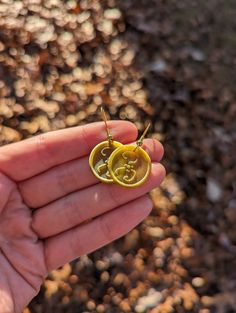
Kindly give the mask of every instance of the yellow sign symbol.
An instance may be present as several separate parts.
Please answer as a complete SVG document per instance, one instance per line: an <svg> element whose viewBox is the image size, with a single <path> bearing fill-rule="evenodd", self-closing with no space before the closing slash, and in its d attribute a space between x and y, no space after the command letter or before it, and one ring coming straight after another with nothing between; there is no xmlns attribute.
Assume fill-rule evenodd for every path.
<svg viewBox="0 0 236 313"><path fill-rule="evenodd" d="M97 178L106 183L112 183L113 181L108 168L108 160L113 151L119 147L123 145L122 144L116 141L112 141L109 143L108 141L104 141L96 146L95 147L92 151L89 158L89 163L92 170L92 171Z"/></svg>
<svg viewBox="0 0 236 313"><path fill-rule="evenodd" d="M125 145L116 149L110 156L108 162L108 168L112 178L116 183L122 186L130 188L137 187L143 184L147 179L150 173L151 169L151 160L149 156L146 151L139 147L135 147L134 145Z"/></svg>

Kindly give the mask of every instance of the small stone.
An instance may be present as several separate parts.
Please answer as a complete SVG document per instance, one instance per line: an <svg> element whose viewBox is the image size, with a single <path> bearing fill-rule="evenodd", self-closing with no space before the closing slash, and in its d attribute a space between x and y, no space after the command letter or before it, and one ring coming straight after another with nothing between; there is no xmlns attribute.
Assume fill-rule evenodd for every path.
<svg viewBox="0 0 236 313"><path fill-rule="evenodd" d="M0 125L0 142L2 141L7 143L19 141L22 137L22 136L18 131L14 129L9 127L3 126Z"/></svg>
<svg viewBox="0 0 236 313"><path fill-rule="evenodd" d="M121 18L121 11L118 9L116 8L112 8L114 9L109 9L105 10L104 15L105 19L116 20Z"/></svg>
<svg viewBox="0 0 236 313"><path fill-rule="evenodd" d="M124 285L126 284L127 280L127 276L123 273L119 273L114 277L113 282L115 286Z"/></svg>
<svg viewBox="0 0 236 313"><path fill-rule="evenodd" d="M87 303L87 308L91 311L95 309L96 307L96 305L94 301L93 300L89 300Z"/></svg>
<svg viewBox="0 0 236 313"><path fill-rule="evenodd" d="M98 30L102 32L106 35L108 36L112 34L113 30L113 25L112 21L108 20L109 19L104 19L98 26Z"/></svg>
<svg viewBox="0 0 236 313"><path fill-rule="evenodd" d="M172 215L168 217L168 222L172 225L174 226L178 224L179 220L177 216L173 215Z"/></svg>
<svg viewBox="0 0 236 313"><path fill-rule="evenodd" d="M67 116L65 121L67 126L70 126L68 127L76 125L78 123L78 119L76 115L71 114Z"/></svg>
<svg viewBox="0 0 236 313"><path fill-rule="evenodd" d="M164 72L167 68L167 64L166 64L165 60L160 59L158 60L157 60L154 62L150 64L149 69L154 72L160 73Z"/></svg>
<svg viewBox="0 0 236 313"><path fill-rule="evenodd" d="M99 304L96 308L96 311L99 313L104 313L105 311L105 306L103 304Z"/></svg>
<svg viewBox="0 0 236 313"><path fill-rule="evenodd" d="M36 39L37 42L41 45L43 45L51 41L55 38L54 30L54 26L53 25L49 25L48 27L47 25L47 32L42 32L42 33L40 32L35 35Z"/></svg>
<svg viewBox="0 0 236 313"><path fill-rule="evenodd" d="M81 30L89 37L93 36L94 34L94 28L92 23L88 21L86 21L86 22L82 24Z"/></svg>
<svg viewBox="0 0 236 313"><path fill-rule="evenodd" d="M129 303L127 299L125 299L121 301L119 305L119 306L123 313L124 312L131 312L131 308Z"/></svg>
<svg viewBox="0 0 236 313"><path fill-rule="evenodd" d="M205 280L203 278L199 277L195 277L194 279L193 277L192 284L193 286L197 288L203 287L205 283Z"/></svg>
<svg viewBox="0 0 236 313"><path fill-rule="evenodd" d="M124 259L124 257L117 251L112 253L109 256L109 260L111 265L117 265L122 264L122 263Z"/></svg>
<svg viewBox="0 0 236 313"><path fill-rule="evenodd" d="M90 16L90 12L88 11L84 11L77 15L77 19L78 23L82 24L83 23L88 19L89 19Z"/></svg>
<svg viewBox="0 0 236 313"><path fill-rule="evenodd" d="M73 36L71 32L63 32L58 38L58 43L61 45L65 46L69 44L73 39Z"/></svg>
<svg viewBox="0 0 236 313"><path fill-rule="evenodd" d="M162 294L154 289L150 289L148 292L148 295L140 298L139 299L135 308L135 312L140 313L147 312L148 309L153 308L159 303L161 302L163 298Z"/></svg>
<svg viewBox="0 0 236 313"><path fill-rule="evenodd" d="M159 239L157 238L162 239L164 236L164 232L162 228L158 227L148 227L146 231L149 236L153 237Z"/></svg>
<svg viewBox="0 0 236 313"><path fill-rule="evenodd" d="M58 291L58 283L57 281L47 280L44 282L45 290L46 288L45 295L48 299L49 298Z"/></svg>
<svg viewBox="0 0 236 313"><path fill-rule="evenodd" d="M43 30L45 30L48 25L47 26L47 21L43 19L36 15L32 16L28 16L26 20L25 26L25 30L26 30L30 32L35 32Z"/></svg>
<svg viewBox="0 0 236 313"><path fill-rule="evenodd" d="M220 185L216 180L212 178L208 178L207 183L207 185L206 190L208 199L213 202L218 202L222 196L223 191Z"/></svg>
<svg viewBox="0 0 236 313"><path fill-rule="evenodd" d="M108 282L110 278L110 276L108 272L106 271L102 272L102 273L100 277L101 281L104 283Z"/></svg>
<svg viewBox="0 0 236 313"><path fill-rule="evenodd" d="M162 249L158 247L156 247L153 251L154 256L157 258L164 258L165 256L165 255Z"/></svg>
<svg viewBox="0 0 236 313"><path fill-rule="evenodd" d="M201 298L201 302L204 306L208 307L211 307L214 303L214 298L209 296L202 296Z"/></svg>

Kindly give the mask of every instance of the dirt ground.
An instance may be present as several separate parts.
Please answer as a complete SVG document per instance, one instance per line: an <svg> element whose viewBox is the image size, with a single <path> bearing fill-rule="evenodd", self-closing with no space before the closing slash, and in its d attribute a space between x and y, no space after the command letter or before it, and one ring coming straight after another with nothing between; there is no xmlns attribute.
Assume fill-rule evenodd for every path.
<svg viewBox="0 0 236 313"><path fill-rule="evenodd" d="M154 208L150 216L138 227L116 242L94 253L79 259L50 274L37 296L23 313L76 312L118 313L122 312L153 313L189 312L210 313L236 313L236 165L235 161L236 149L236 36L236 2L232 0L187 1L135 0L118 1L110 0L99 1L93 0L69 1L53 0L43 1L31 0L19 1L3 0L0 4L0 145L23 139L39 133L100 120L97 107L104 104L112 119L127 119L133 121L141 132L150 120L152 127L149 136L160 139L166 150L164 161L168 175L161 187L151 192Z"/></svg>

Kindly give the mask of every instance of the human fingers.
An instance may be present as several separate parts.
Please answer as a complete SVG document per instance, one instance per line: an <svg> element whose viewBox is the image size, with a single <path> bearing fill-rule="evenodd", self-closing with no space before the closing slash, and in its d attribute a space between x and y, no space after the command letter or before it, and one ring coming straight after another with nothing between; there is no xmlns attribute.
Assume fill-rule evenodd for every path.
<svg viewBox="0 0 236 313"><path fill-rule="evenodd" d="M53 237L49 238L45 241L45 257L48 271L55 269L72 260L80 256L91 252L113 241L127 233L144 219L150 212L152 208L152 203L148 196L145 195L137 199L118 208L98 217L90 222L81 225Z"/></svg>
<svg viewBox="0 0 236 313"><path fill-rule="evenodd" d="M0 172L0 214L2 210L3 211L11 194L13 190L17 188L15 184L7 177Z"/></svg>
<svg viewBox="0 0 236 313"><path fill-rule="evenodd" d="M70 194L39 209L34 212L32 226L34 230L40 238L46 238L58 234L90 219L116 208L145 194L154 188L160 185L165 176L165 168L159 163L153 163L150 177L143 185L133 189L126 188L113 184L102 184L100 183Z"/></svg>
<svg viewBox="0 0 236 313"><path fill-rule="evenodd" d="M55 166L83 156L87 155L96 144L106 139L106 131L103 121L86 125L51 132L39 135L29 139L16 143L11 144L0 148L0 170L9 177L16 181L24 180L43 172ZM114 139L120 141L127 143L135 140L137 136L137 130L134 124L126 121L109 121L108 126Z"/></svg>
<svg viewBox="0 0 236 313"><path fill-rule="evenodd" d="M72 192L76 191L97 183L98 182L97 178L93 175L89 166L88 157L85 157L67 162L29 179L21 182L18 185L25 203L29 206L33 208L41 207ZM162 158L164 149L161 143L153 139L145 139L142 146L148 153L153 162L159 162Z"/></svg>

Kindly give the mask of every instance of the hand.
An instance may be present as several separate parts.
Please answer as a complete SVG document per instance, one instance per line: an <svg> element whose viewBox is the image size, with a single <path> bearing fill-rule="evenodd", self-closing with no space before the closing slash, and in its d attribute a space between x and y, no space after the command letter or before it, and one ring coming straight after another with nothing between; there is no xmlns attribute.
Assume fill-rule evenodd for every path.
<svg viewBox="0 0 236 313"><path fill-rule="evenodd" d="M145 184L135 189L126 189L114 184L109 185L101 183L93 176L88 163L88 156L92 148L98 143L106 139L106 135L103 123L95 123L88 125L49 133L37 136L27 140L0 148L0 313L16 313L21 311L37 293L47 273L83 254L87 254L120 237L137 225L144 218L149 214L152 204L146 193L161 183L165 175L164 167L158 163L163 156L163 146L158 142L151 139L146 139L143 146L147 151L153 160L151 176ZM109 127L115 140L127 143L132 142L136 139L137 131L134 125L128 122L120 121L109 122Z"/></svg>

